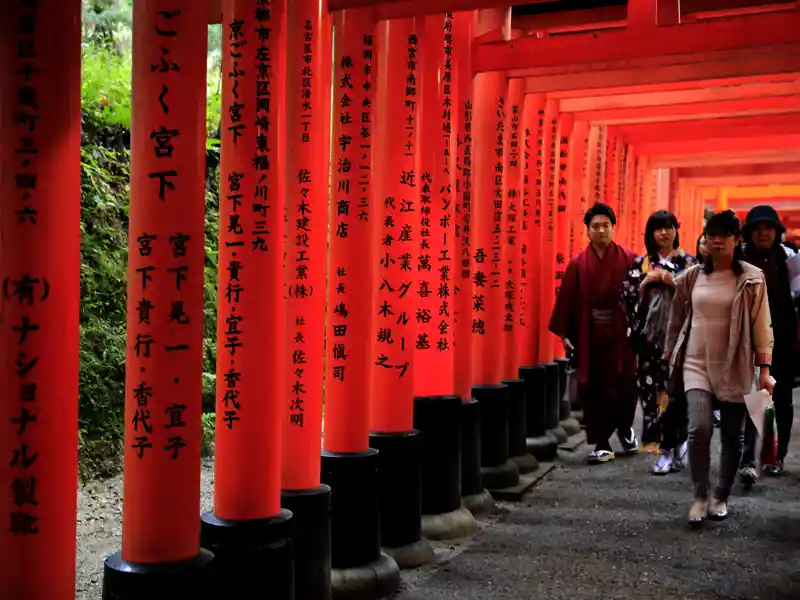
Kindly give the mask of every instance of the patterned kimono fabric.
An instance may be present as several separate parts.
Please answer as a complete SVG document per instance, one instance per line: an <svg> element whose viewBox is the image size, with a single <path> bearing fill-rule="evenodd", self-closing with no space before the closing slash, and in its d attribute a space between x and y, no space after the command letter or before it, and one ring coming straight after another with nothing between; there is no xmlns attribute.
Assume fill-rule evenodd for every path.
<svg viewBox="0 0 800 600"><path fill-rule="evenodd" d="M669 402L666 387L668 379L668 369L660 360L662 349L649 342L642 333L648 309L640 299L640 285L647 273L656 269L668 271L677 276L695 263L696 259L679 248L668 258L659 257L658 262L654 263L649 256L645 255L636 258L622 286L622 296L627 308L628 324L628 334L637 356L636 386L643 413L643 429L641 438L643 450L656 451L661 440L661 418Z"/></svg>

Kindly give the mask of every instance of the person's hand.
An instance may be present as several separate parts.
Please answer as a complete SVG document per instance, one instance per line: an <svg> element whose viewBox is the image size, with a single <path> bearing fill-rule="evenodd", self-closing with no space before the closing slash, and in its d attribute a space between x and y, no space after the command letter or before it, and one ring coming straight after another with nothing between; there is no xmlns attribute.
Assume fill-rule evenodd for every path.
<svg viewBox="0 0 800 600"><path fill-rule="evenodd" d="M664 271L661 280L665 283L671 286L674 286L674 277L672 273L668 271Z"/></svg>
<svg viewBox="0 0 800 600"><path fill-rule="evenodd" d="M652 270L647 273L641 282L639 286L639 293L642 297L648 285L663 280L663 272L659 270Z"/></svg>
<svg viewBox="0 0 800 600"><path fill-rule="evenodd" d="M774 381L770 375L769 368L761 368L759 375L759 389L766 390L771 396L774 389Z"/></svg>
<svg viewBox="0 0 800 600"><path fill-rule="evenodd" d="M574 347L570 340L566 337L562 337L561 340L563 348L565 352L570 352L574 351Z"/></svg>

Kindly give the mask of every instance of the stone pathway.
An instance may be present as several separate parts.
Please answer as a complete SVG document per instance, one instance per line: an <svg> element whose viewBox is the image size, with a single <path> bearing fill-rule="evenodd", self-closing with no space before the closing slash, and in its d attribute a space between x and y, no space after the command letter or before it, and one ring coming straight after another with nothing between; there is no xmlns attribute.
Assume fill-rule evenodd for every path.
<svg viewBox="0 0 800 600"><path fill-rule="evenodd" d="M472 542L456 553L443 549L439 563L424 574L404 574L404 589L395 600L433 600L618 599L689 600L709 599L776 600L800 597L800 442L795 442L786 467L791 473L780 479L764 479L746 495L737 485L731 500L729 521L707 524L702 532L689 530L685 520L691 498L688 471L659 478L648 474L653 455L640 454L604 465L588 466L582 462L589 450L585 446L573 454L560 452L561 464L519 504L501 504L499 513L491 517ZM715 432L715 455L718 451L718 436Z"/></svg>

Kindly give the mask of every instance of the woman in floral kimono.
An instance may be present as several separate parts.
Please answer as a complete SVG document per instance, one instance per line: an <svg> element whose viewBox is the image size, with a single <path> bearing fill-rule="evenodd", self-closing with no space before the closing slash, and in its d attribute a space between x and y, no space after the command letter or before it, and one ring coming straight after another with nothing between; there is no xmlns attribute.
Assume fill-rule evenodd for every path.
<svg viewBox="0 0 800 600"><path fill-rule="evenodd" d="M685 418L685 411L670 411L675 413L668 423L663 422L664 410L669 402L666 392L668 373L661 359L667 323L663 316L664 309L669 314L668 306L673 294L673 278L697 262L695 258L679 248L678 221L672 213L661 209L650 216L645 228L645 254L635 259L622 286L622 296L627 308L629 334L633 348L637 354L637 388L643 412L642 445L661 446L659 459L653 467L653 474L664 475L682 467L686 452L685 436L680 435L681 425Z"/></svg>

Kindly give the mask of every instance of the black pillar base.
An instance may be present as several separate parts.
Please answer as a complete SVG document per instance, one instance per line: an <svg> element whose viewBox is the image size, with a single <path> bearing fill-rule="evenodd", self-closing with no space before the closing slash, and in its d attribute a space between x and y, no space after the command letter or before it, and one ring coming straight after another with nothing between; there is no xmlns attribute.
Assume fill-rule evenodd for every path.
<svg viewBox="0 0 800 600"><path fill-rule="evenodd" d="M519 376L525 383L526 415L526 438L539 437L545 434L546 404L546 369L541 365L524 367L519 368Z"/></svg>
<svg viewBox="0 0 800 600"><path fill-rule="evenodd" d="M201 546L214 554L214 584L218 597L245 598L253 594L265 595L278 600L294 600L294 558L292 513L283 508L279 514L271 518L235 521L218 518L212 512L201 515Z"/></svg>
<svg viewBox="0 0 800 600"><path fill-rule="evenodd" d="M421 535L421 506L422 436L418 430L401 432L374 432L370 434L370 447L378 450L378 485L380 504L381 545L384 552L395 560L400 569L415 568L433 561L434 551L429 541Z"/></svg>
<svg viewBox="0 0 800 600"><path fill-rule="evenodd" d="M488 491L499 490L516 486L519 482L520 473L517 464L509 459L501 465L489 467L482 467L482 476Z"/></svg>
<svg viewBox="0 0 800 600"><path fill-rule="evenodd" d="M508 386L504 384L496 385L473 386L473 396L481 405L481 439L482 449L481 456L482 478L485 486L488 490L499 489L515 486L519 483L519 471L515 464L509 460L509 408Z"/></svg>
<svg viewBox="0 0 800 600"><path fill-rule="evenodd" d="M560 444L568 442L568 437L564 429L559 425L561 405L560 398L560 372L559 365L555 362L543 364L545 368L545 424L547 432L554 436Z"/></svg>
<svg viewBox="0 0 800 600"><path fill-rule="evenodd" d="M422 482L422 532L428 539L449 539L471 534L478 527L471 513L462 507L461 494L461 454L462 444L461 411L462 402L458 396L428 396L414 398L414 427L421 432L423 441Z"/></svg>
<svg viewBox="0 0 800 600"><path fill-rule="evenodd" d="M528 452L541 462L553 461L557 455L558 441L553 435L546 433L546 410L547 396L546 369L544 365L533 366L521 367L519 371L520 378L525 381L526 408L526 447Z"/></svg>
<svg viewBox="0 0 800 600"><path fill-rule="evenodd" d="M530 473L538 469L538 462L536 458L527 452L526 441L526 412L525 381L521 379L502 380L501 384L508 386L508 435L509 459L517 465L520 474Z"/></svg>
<svg viewBox="0 0 800 600"><path fill-rule="evenodd" d="M378 559L367 565L344 569L333 569L331 573L332 600L372 600L385 597L393 594L398 590L400 583L400 572L397 564L393 558L381 552Z"/></svg>
<svg viewBox="0 0 800 600"><path fill-rule="evenodd" d="M331 582L332 598L356 600L380 598L396 591L400 582L399 568L393 559L381 553L380 517L378 476L379 451L371 448L365 452L347 453L322 452L321 481L331 487Z"/></svg>
<svg viewBox="0 0 800 600"><path fill-rule="evenodd" d="M484 488L481 493L464 496L462 499L463 506L474 515L487 514L493 512L495 508L495 502L493 497L489 491Z"/></svg>
<svg viewBox="0 0 800 600"><path fill-rule="evenodd" d="M528 437L526 440L527 451L532 455L540 462L550 462L554 461L557 455L558 447L559 443L555 436L547 432L543 435L535 437Z"/></svg>
<svg viewBox="0 0 800 600"><path fill-rule="evenodd" d="M481 471L481 436L480 403L472 399L473 398L463 399L461 408L462 424L462 504L474 514L482 514L492 512L495 506L493 498L484 487Z"/></svg>
<svg viewBox="0 0 800 600"><path fill-rule="evenodd" d="M214 600L218 598L213 587L214 579L214 554L202 548L196 557L183 561L154 564L135 564L122 560L120 552L109 555L104 564L102 600L140 600L144 597L148 600Z"/></svg>
<svg viewBox="0 0 800 600"><path fill-rule="evenodd" d="M323 484L316 488L305 490L283 490L281 496L281 506L293 512L294 530L295 568L295 600L329 600L331 596L331 488Z"/></svg>

